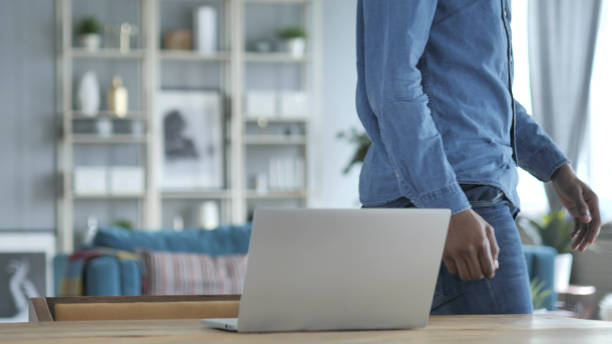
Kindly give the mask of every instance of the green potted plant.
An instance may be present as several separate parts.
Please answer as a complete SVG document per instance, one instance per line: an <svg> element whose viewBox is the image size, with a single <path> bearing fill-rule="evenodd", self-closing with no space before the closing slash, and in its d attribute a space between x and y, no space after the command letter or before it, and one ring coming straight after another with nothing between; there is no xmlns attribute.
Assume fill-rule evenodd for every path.
<svg viewBox="0 0 612 344"><path fill-rule="evenodd" d="M574 228L574 220L568 216L565 210L559 209L550 212L538 220L528 219L527 226L530 226L539 237L538 244L554 247L559 254L555 258L555 291L561 291L566 290L569 285L573 257L571 253L571 248L572 242L570 235Z"/></svg>
<svg viewBox="0 0 612 344"><path fill-rule="evenodd" d="M134 229L134 225L133 224L130 220L124 219L117 219L110 224L111 227L115 227L122 228L128 230L132 230Z"/></svg>
<svg viewBox="0 0 612 344"><path fill-rule="evenodd" d="M356 145L356 149L351 159L347 165L343 170L343 174L348 174L353 166L356 164L362 163L372 142L366 132L351 128L350 130L337 133L337 137L340 139L345 139L350 143Z"/></svg>
<svg viewBox="0 0 612 344"><path fill-rule="evenodd" d="M538 310L546 309L545 308L546 299L552 294L552 290L545 288L545 282L540 280L536 277L536 278L532 279L530 283L530 292L532 297L532 301L533 309L537 311Z"/></svg>
<svg viewBox="0 0 612 344"><path fill-rule="evenodd" d="M304 55L306 46L305 42L307 35L305 31L302 27L298 26L291 26L283 29L278 32L278 37L284 41L288 52L291 55L298 58Z"/></svg>
<svg viewBox="0 0 612 344"><path fill-rule="evenodd" d="M75 30L81 46L86 49L90 51L94 51L99 49L101 41L100 35L101 29L101 25L99 21L93 16L82 18L77 25Z"/></svg>

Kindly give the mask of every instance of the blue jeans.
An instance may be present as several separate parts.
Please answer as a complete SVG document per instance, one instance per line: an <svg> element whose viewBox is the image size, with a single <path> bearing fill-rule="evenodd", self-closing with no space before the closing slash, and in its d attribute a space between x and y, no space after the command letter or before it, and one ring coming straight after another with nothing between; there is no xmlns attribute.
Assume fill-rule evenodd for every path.
<svg viewBox="0 0 612 344"><path fill-rule="evenodd" d="M463 281L457 276L449 273L444 263L441 264L434 294L431 311L431 315L456 314L521 314L533 312L527 269L521 243L514 219L518 211L504 196L500 190L494 187L479 185L461 185L475 211L494 228L497 242L500 248L499 257L499 267L494 278L475 281ZM415 207L406 198L393 201L383 206L390 208Z"/></svg>

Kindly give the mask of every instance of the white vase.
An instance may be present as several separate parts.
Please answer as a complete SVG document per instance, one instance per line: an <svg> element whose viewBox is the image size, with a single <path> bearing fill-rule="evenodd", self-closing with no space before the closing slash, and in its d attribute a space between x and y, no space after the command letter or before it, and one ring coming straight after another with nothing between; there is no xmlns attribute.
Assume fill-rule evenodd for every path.
<svg viewBox="0 0 612 344"><path fill-rule="evenodd" d="M301 38L294 38L286 41L287 49L290 55L297 58L303 57L305 52L305 39Z"/></svg>
<svg viewBox="0 0 612 344"><path fill-rule="evenodd" d="M96 121L96 130L98 135L104 137L110 137L113 133L113 125L111 119L107 118L101 118Z"/></svg>
<svg viewBox="0 0 612 344"><path fill-rule="evenodd" d="M555 258L554 266L555 268L555 282L554 284L555 288L555 292L565 292L568 288L571 275L571 271L573 256L569 253L564 253L562 254L558 254Z"/></svg>
<svg viewBox="0 0 612 344"><path fill-rule="evenodd" d="M217 202L211 201L207 201L200 204L198 218L199 216L199 226L204 229L211 230L216 229L219 225L219 207Z"/></svg>
<svg viewBox="0 0 612 344"><path fill-rule="evenodd" d="M202 54L211 54L217 51L217 35L218 37L217 29L217 12L215 8L210 6L203 6L198 8L194 12L194 24L195 28L193 37L195 50Z"/></svg>
<svg viewBox="0 0 612 344"><path fill-rule="evenodd" d="M97 51L100 47L101 43L101 39L99 34L83 34L79 37L81 45L84 49L85 49L89 51Z"/></svg>
<svg viewBox="0 0 612 344"><path fill-rule="evenodd" d="M81 78L77 93L77 108L84 115L93 117L99 112L100 104L100 87L96 76L94 72L88 70Z"/></svg>

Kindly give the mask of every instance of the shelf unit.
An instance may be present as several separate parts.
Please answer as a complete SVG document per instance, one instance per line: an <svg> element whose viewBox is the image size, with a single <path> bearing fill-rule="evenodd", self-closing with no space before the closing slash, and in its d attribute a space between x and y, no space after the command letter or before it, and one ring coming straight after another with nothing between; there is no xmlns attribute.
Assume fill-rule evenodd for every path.
<svg viewBox="0 0 612 344"><path fill-rule="evenodd" d="M166 190L161 192L161 197L164 199L176 199L180 200L189 199L203 200L214 199L230 199L231 195L229 191L225 190L217 190L187 191L176 191Z"/></svg>
<svg viewBox="0 0 612 344"><path fill-rule="evenodd" d="M144 198L144 194L136 194L114 195L110 194L96 195L81 195L75 194L72 199L79 200L136 200Z"/></svg>
<svg viewBox="0 0 612 344"><path fill-rule="evenodd" d="M140 32L137 47L126 52L107 48L91 51L76 47L72 33L74 20L72 8L82 0L56 0L57 31L58 106L61 128L58 143L58 172L62 187L58 195L57 220L59 250L69 252L73 251L75 228L86 224L75 223L75 204L86 202L110 204L114 202L136 202L134 209L138 211L139 225L144 228L159 229L170 219L163 218L166 203L193 205L197 201L212 200L220 203L222 223L244 223L256 202L286 202L300 206L309 205L309 176L311 168L311 122L318 115L320 71L320 0L131 0L138 2L137 20ZM167 63L179 68L199 67L214 70L225 105L223 109L226 129L224 135L224 189L162 190L159 185L159 166L161 154L161 130L155 118L158 109L157 96L164 87L163 71ZM128 147L139 152L138 162L145 172L145 190L141 195L74 195L72 181L75 164L75 150L82 146ZM133 64L135 74L139 108L133 108L125 117L116 117L113 113L103 110L91 117L74 110L74 65L79 63L111 64L116 63ZM250 89L248 74L250 69L264 68L268 71L294 69L299 76L298 87L307 93L311 107L307 116L298 118L254 118L245 116L245 92ZM258 53L247 51L247 19L249 6L270 6L275 9L286 6L298 6L301 17L295 24L304 26L308 34L306 54L302 57L295 57L283 52ZM219 13L220 51L212 54L201 54L195 51L161 49L162 25L162 10L168 6L191 6L197 4L217 6L223 10ZM248 182L253 154L262 152L274 156L276 151L297 151L304 158L304 190L271 190L262 193L252 189ZM142 121L145 129L143 135L115 134L108 136L74 132L73 124L79 121L95 121L99 119L111 119L119 122ZM302 132L294 135L254 134L246 129L253 127L264 128L284 125L297 125ZM110 0L95 0L97 8L103 3ZM119 6L116 1L104 6ZM103 93L106 85L100 85Z"/></svg>
<svg viewBox="0 0 612 344"><path fill-rule="evenodd" d="M268 136L260 135L246 135L244 138L244 143L247 145L304 145L308 142L305 136L291 137L283 137L279 135L266 135Z"/></svg>
<svg viewBox="0 0 612 344"><path fill-rule="evenodd" d="M245 53L244 58L245 62L273 63L303 63L309 61L308 56L297 57L284 53Z"/></svg>
<svg viewBox="0 0 612 344"><path fill-rule="evenodd" d="M289 191L279 191L263 193L259 193L253 190L248 190L246 196L247 198L252 199L301 199L307 197L307 190Z"/></svg>
<svg viewBox="0 0 612 344"><path fill-rule="evenodd" d="M201 54L193 51L171 50L160 51L159 57L164 60L202 61L228 61L230 57L227 52L221 52L214 54Z"/></svg>
<svg viewBox="0 0 612 344"><path fill-rule="evenodd" d="M146 118L145 113L141 112L129 112L123 116L119 117L115 113L108 111L100 111L94 116L86 115L82 113L78 112L74 112L70 115L68 114L69 118L71 115L73 119L92 120L102 118L109 118L115 120L145 120Z"/></svg>
<svg viewBox="0 0 612 344"><path fill-rule="evenodd" d="M75 58L105 59L111 58L118 59L144 59L146 55L146 51L140 49L123 52L118 49L100 49L96 51L90 51L80 48L72 48L72 57Z"/></svg>

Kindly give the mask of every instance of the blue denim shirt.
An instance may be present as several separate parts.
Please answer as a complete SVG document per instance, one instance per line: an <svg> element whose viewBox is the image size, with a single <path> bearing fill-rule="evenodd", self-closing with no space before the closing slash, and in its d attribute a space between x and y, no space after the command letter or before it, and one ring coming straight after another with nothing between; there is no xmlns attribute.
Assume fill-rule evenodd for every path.
<svg viewBox="0 0 612 344"><path fill-rule="evenodd" d="M516 207L520 207L516 187L518 182L517 165L525 169L542 181L548 181L555 170L569 160L514 99L511 90L513 75L509 0L359 0L357 14L357 73L356 105L359 117L373 143L363 163L360 179L360 200L366 206L381 205L401 197L407 198L418 207L449 208L454 213L470 208L470 204L459 184L480 184L498 187Z"/></svg>

